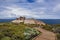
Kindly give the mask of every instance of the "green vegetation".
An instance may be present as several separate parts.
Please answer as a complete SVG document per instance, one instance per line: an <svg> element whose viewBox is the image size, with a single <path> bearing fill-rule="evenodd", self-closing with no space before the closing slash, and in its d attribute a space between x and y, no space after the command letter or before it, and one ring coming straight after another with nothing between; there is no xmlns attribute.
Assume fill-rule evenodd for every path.
<svg viewBox="0 0 60 40"><path fill-rule="evenodd" d="M41 25L33 24L29 24L26 26L33 27L37 27Z"/></svg>
<svg viewBox="0 0 60 40"><path fill-rule="evenodd" d="M53 30L57 35L57 40L60 40L60 24L56 24L51 26L55 27L54 28L54 30Z"/></svg>
<svg viewBox="0 0 60 40"><path fill-rule="evenodd" d="M57 36L57 40L60 40L60 33L58 33Z"/></svg>
<svg viewBox="0 0 60 40"><path fill-rule="evenodd" d="M42 32L40 32L37 30L33 28L28 26L28 25L21 23L22 24L18 24L14 23L16 24L12 23L0 23L0 40L32 40L32 38L33 38L41 33ZM33 26L32 24L31 26Z"/></svg>
<svg viewBox="0 0 60 40"><path fill-rule="evenodd" d="M45 24L47 25L42 25L42 28L47 30L52 31L52 27L53 28L51 25Z"/></svg>

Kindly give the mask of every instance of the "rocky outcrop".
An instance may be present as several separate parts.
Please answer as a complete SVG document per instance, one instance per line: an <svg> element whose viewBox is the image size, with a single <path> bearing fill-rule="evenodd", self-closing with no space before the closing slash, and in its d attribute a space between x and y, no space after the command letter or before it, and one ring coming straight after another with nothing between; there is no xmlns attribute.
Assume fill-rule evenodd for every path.
<svg viewBox="0 0 60 40"><path fill-rule="evenodd" d="M45 23L41 21L39 21L35 19L29 18L31 19L27 19L24 17L19 17L21 18L16 18L18 19L11 21L14 23L19 23L24 22L24 24L34 24L45 25Z"/></svg>

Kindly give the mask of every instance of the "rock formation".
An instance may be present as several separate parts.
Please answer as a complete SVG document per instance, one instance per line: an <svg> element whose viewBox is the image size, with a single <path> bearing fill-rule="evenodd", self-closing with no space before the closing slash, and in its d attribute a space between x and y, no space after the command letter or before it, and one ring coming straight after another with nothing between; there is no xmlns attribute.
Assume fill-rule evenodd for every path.
<svg viewBox="0 0 60 40"><path fill-rule="evenodd" d="M34 24L45 25L45 23L41 21L39 21L35 19L31 18L27 19L24 17L18 17L20 18L16 18L16 20L11 21L14 23L19 23L23 22L25 24Z"/></svg>

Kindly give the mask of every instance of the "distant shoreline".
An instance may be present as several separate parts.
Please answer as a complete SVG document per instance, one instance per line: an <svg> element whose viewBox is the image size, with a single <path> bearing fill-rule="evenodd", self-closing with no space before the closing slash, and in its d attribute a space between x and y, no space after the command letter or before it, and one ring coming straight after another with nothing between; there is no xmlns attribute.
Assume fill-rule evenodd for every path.
<svg viewBox="0 0 60 40"><path fill-rule="evenodd" d="M47 24L60 24L60 19L38 19L36 20L40 20L46 23ZM9 22L13 20L16 20L14 19L0 19L0 23Z"/></svg>

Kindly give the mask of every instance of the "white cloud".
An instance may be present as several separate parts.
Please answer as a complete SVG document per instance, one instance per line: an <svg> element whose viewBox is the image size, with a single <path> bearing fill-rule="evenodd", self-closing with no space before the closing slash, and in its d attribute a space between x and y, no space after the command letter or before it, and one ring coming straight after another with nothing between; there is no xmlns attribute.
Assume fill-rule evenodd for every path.
<svg viewBox="0 0 60 40"><path fill-rule="evenodd" d="M44 2L44 0L37 0L38 3Z"/></svg>
<svg viewBox="0 0 60 40"><path fill-rule="evenodd" d="M44 19L45 18L45 19L49 19L50 18L50 19L53 19L54 18L55 19L55 18L59 18L60 16L58 16L59 14L58 12L60 12L60 3L57 3L56 1L53 1L51 0L51 2L48 3L48 1L45 1L45 0L36 0L36 2L30 3L27 2L27 0L5 0L1 2L0 0L0 4L1 4L0 7L1 7L1 5L5 8L7 8L4 11L2 10L2 11L0 11L0 18L12 18L12 17L26 16L26 17L32 17L32 18L41 18L41 19ZM3 2L6 2L3 4ZM21 4L20 2L22 2ZM51 2L53 2L52 4ZM56 4L55 3L56 2ZM6 3L7 2L7 3ZM3 5L2 4L3 4ZM12 6L11 5L12 5ZM55 6L56 5L56 6ZM54 8L53 7L54 7ZM57 13L58 13L58 14Z"/></svg>
<svg viewBox="0 0 60 40"><path fill-rule="evenodd" d="M60 4L58 4L53 8L53 12L55 12L60 11Z"/></svg>
<svg viewBox="0 0 60 40"><path fill-rule="evenodd" d="M26 16L31 17L35 17L33 18L37 17L33 12L27 9L18 7L17 6L15 7L11 6L11 8L9 5L8 7L4 7L9 10L5 10L0 13L4 14L1 16L5 15L4 16L3 18L7 18L8 17L9 18L22 16L24 16L28 17Z"/></svg>
<svg viewBox="0 0 60 40"><path fill-rule="evenodd" d="M45 14L47 15L39 15L38 20L39 18L42 19L59 19L60 17L56 15L49 15Z"/></svg>
<svg viewBox="0 0 60 40"><path fill-rule="evenodd" d="M50 15L44 14L44 11L38 12L36 13L30 10L16 6L6 6L5 8L8 10L5 10L0 13L1 15L0 19L1 18L13 18L21 16L24 16L30 18L28 17L33 18L35 18L40 19L38 18L43 19L50 19L55 18L53 19L57 18L58 20L59 16L55 15Z"/></svg>
<svg viewBox="0 0 60 40"><path fill-rule="evenodd" d="M3 2L8 2L6 3L13 2L19 2L19 0L0 0Z"/></svg>
<svg viewBox="0 0 60 40"><path fill-rule="evenodd" d="M17 6L17 8L11 7L7 7L7 9L11 10L11 13L18 15L16 16L20 15L23 16L21 15L25 16L23 15L29 15L30 11L22 8L18 8Z"/></svg>

